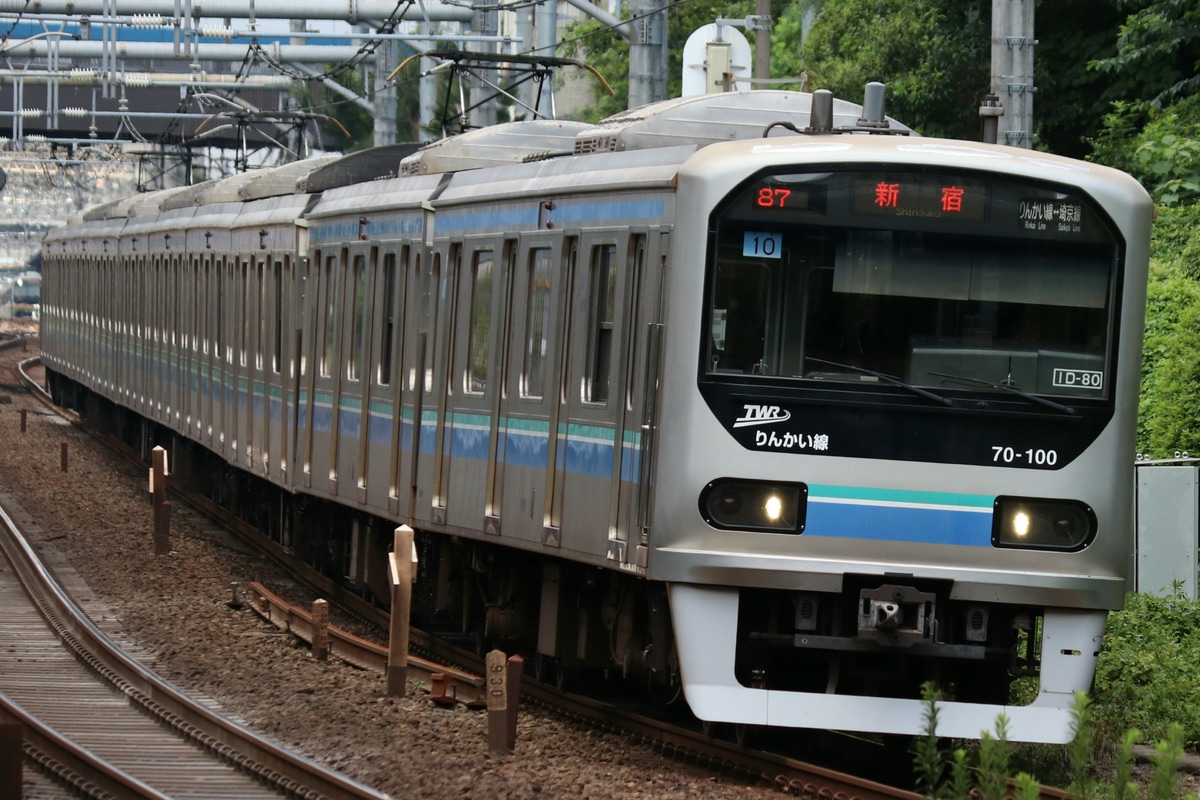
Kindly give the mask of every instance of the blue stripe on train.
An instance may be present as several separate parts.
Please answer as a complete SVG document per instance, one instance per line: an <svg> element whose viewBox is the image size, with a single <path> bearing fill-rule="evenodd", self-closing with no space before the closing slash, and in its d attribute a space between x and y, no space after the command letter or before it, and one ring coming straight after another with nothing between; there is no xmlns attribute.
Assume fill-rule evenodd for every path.
<svg viewBox="0 0 1200 800"><path fill-rule="evenodd" d="M960 508L864 503L848 503L809 496L804 536L859 539L984 547L991 547L992 511L989 503L988 508Z"/></svg>

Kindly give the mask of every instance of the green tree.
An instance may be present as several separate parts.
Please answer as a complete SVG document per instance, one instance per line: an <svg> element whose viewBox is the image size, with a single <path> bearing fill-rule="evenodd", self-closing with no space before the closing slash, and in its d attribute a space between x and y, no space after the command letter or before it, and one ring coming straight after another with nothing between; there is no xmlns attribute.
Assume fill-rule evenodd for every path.
<svg viewBox="0 0 1200 800"><path fill-rule="evenodd" d="M840 98L859 102L866 82L879 80L888 86L887 113L926 135L977 140L979 133L978 107L989 87L989 56L990 4L976 0L955 3L944 0L842 0L822 4L796 60L791 47L779 46L777 37L772 71L776 74L796 75L801 68L809 72L812 88L827 88ZM803 15L803 8L787 13L784 30L793 36Z"/></svg>
<svg viewBox="0 0 1200 800"><path fill-rule="evenodd" d="M1034 75L1037 92L1034 103L1035 147L1074 158L1085 158L1091 153L1093 142L1114 102L1127 98L1130 87L1113 79L1112 75L1088 68L1088 62L1117 55L1116 33L1124 16L1112 0L1041 0L1036 7L1035 34L1038 44L1035 50Z"/></svg>
<svg viewBox="0 0 1200 800"><path fill-rule="evenodd" d="M1119 7L1132 10L1119 31L1116 56L1094 60L1092 67L1113 76L1128 86L1127 97L1148 101L1154 108L1168 105L1175 100L1200 92L1200 4L1183 0L1118 0Z"/></svg>
<svg viewBox="0 0 1200 800"><path fill-rule="evenodd" d="M613 97L597 90L595 103L584 116L586 121L596 121L626 110L628 106L628 72L629 44L614 31L591 19L571 25L560 56L584 59L604 77L614 90ZM681 93L683 65L682 49L689 36L700 27L713 23L719 18L740 20L755 13L755 0L695 0L665 4L661 13L667 14L668 65L667 70L668 97L679 97ZM791 39L776 35L772 30L772 54L792 46ZM789 6L789 0L772 0L771 12L773 20ZM753 50L755 38L751 32L745 32ZM622 7L622 18L628 18L628 6Z"/></svg>
<svg viewBox="0 0 1200 800"><path fill-rule="evenodd" d="M1116 103L1105 119L1105 127L1095 141L1094 160L1126 171L1138 178L1161 206L1172 206L1200 202L1200 93L1179 101L1162 110L1129 102Z"/></svg>

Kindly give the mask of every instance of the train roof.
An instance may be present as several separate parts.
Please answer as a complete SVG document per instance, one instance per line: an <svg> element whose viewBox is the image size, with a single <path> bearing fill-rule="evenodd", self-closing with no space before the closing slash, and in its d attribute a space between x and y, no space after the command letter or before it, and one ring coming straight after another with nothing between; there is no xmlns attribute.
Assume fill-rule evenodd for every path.
<svg viewBox="0 0 1200 800"><path fill-rule="evenodd" d="M68 222L87 222L112 218L111 210L115 207L129 198L122 198L94 205L82 210L79 214L77 221L74 216L68 219Z"/></svg>
<svg viewBox="0 0 1200 800"><path fill-rule="evenodd" d="M402 160L422 148L419 143L407 142L376 147L342 156L320 166L301 179L297 187L302 192L317 193L345 186L395 177L399 174Z"/></svg>
<svg viewBox="0 0 1200 800"><path fill-rule="evenodd" d="M574 153L576 134L590 127L587 123L564 120L526 120L481 128L433 142L404 159L400 165L401 175L415 175L454 172L508 164L542 160Z"/></svg>
<svg viewBox="0 0 1200 800"><path fill-rule="evenodd" d="M564 156L684 146L702 147L719 142L762 138L773 125L781 124L780 135L810 128L813 95L806 92L758 90L682 97L650 104L614 115L594 125L562 120L529 120L481 128L428 144L402 160L399 174L407 175L457 172L500 165L546 160ZM832 99L832 124L835 129L863 131L863 106L848 101ZM884 126L874 126L876 131L911 134L911 129L888 117Z"/></svg>
<svg viewBox="0 0 1200 800"><path fill-rule="evenodd" d="M204 188L195 195L195 205L205 205L217 203L245 202L279 196L305 193L303 185L309 175L327 165L341 159L339 154L305 159L274 167L250 171L206 184L201 184Z"/></svg>
<svg viewBox="0 0 1200 800"><path fill-rule="evenodd" d="M774 123L788 123L794 132L811 126L812 93L771 90L755 90L701 95L671 99L628 110L605 119L577 136L574 153L611 152L689 144L701 147L718 142L762 138ZM861 105L838 99L832 99L833 128L859 128L864 109ZM887 132L910 134L912 130L889 117ZM791 135L786 129L780 129L780 135Z"/></svg>
<svg viewBox="0 0 1200 800"><path fill-rule="evenodd" d="M762 138L776 129L779 136L810 129L814 94L792 91L758 90L690 96L657 102L616 114L594 125L570 120L527 120L481 128L424 145L406 143L383 146L347 155L321 156L198 184L153 192L100 205L84 211L83 221L150 215L188 207L244 202L296 194L313 194L396 177L453 173L491 167L552 160L566 156L690 146L693 150L721 142ZM832 132L865 132L862 105L832 98ZM874 132L912 134L911 129L889 117L882 123L871 123Z"/></svg>

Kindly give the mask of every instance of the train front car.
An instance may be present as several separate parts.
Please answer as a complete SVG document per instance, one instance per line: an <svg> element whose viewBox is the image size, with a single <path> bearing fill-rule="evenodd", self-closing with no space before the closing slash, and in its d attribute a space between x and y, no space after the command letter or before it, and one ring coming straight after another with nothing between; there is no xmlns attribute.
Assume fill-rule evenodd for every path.
<svg viewBox="0 0 1200 800"><path fill-rule="evenodd" d="M1134 435L1152 205L1136 181L1110 169L1025 150L897 136L828 135L712 145L692 156L679 175L677 223L670 263L650 577L667 581L686 697L700 719L748 724L915 734L923 731L922 683L932 681L943 694L938 734L975 739L1005 713L1011 740L1068 741L1073 692L1089 689L1108 611L1123 604L1132 539Z"/></svg>

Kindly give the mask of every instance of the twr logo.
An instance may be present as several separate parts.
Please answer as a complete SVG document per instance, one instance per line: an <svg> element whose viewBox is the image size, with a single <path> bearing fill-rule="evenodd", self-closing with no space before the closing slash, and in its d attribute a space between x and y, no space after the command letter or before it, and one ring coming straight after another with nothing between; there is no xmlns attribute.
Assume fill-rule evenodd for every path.
<svg viewBox="0 0 1200 800"><path fill-rule="evenodd" d="M736 428L782 422L790 419L790 411L783 410L778 406L770 405L744 404L743 415L735 420L733 427Z"/></svg>

